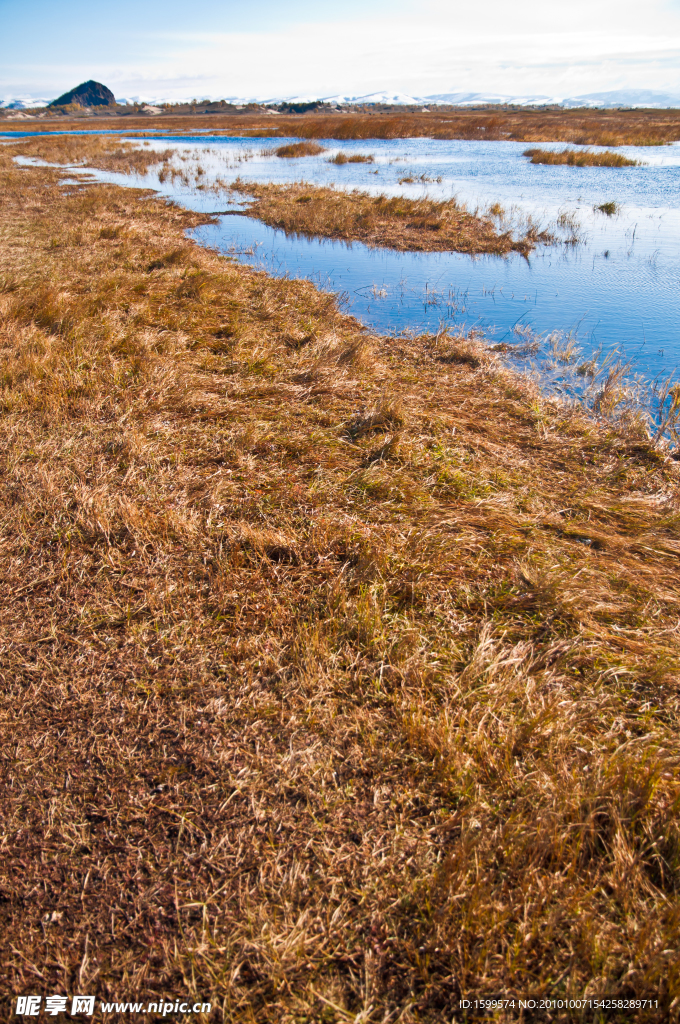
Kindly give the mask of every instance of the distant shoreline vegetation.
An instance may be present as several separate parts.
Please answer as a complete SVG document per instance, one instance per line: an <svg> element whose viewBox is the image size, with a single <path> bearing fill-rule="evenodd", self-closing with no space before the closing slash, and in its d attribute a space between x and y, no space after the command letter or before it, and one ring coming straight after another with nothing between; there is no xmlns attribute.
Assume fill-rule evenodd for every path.
<svg viewBox="0 0 680 1024"><path fill-rule="evenodd" d="M145 130L150 116L158 117L165 130L176 132L206 129L215 134L277 138L283 143L292 137L302 140L356 140L413 138L515 141L523 144L560 143L570 147L663 146L680 140L680 110L567 110L559 108L526 109L503 105L471 108L441 107L432 110L376 105L369 106L317 107L313 110L292 110L307 104L288 105L288 109L267 107L256 104L234 104L226 101L161 104L152 109L149 104L113 104L83 105L85 97L80 95L80 104L18 110L0 109L0 123L35 120L37 130L44 131L56 121L61 131L71 123L78 127L86 117L89 121L105 119L109 130L119 125L127 131ZM54 103L66 101L70 94L66 94Z"/></svg>
<svg viewBox="0 0 680 1024"><path fill-rule="evenodd" d="M632 160L609 150L602 152L594 152L590 150L580 151L567 149L560 151L545 150L538 148L531 148L524 151L524 156L529 157L532 164L558 165L564 165L582 167L586 166L601 167L622 167L639 166L639 161Z"/></svg>

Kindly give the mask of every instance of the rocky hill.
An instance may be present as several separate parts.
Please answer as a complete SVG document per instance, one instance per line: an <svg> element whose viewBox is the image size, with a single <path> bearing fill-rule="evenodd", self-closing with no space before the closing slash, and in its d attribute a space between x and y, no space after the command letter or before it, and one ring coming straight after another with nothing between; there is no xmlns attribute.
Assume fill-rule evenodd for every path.
<svg viewBox="0 0 680 1024"><path fill-rule="evenodd" d="M52 101L48 106L63 106L71 104L75 104L82 107L101 106L115 104L114 94L104 85L93 80L89 80Z"/></svg>

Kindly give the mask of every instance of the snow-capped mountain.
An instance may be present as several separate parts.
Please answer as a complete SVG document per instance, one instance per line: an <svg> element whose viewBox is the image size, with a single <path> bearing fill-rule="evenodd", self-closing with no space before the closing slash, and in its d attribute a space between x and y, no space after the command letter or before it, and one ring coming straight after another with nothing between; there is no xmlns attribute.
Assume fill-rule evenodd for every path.
<svg viewBox="0 0 680 1024"><path fill-rule="evenodd" d="M331 105L387 105L426 106L449 105L464 107L483 105L497 105L538 106L555 105L570 108L586 107L591 108L643 107L650 108L680 108L680 96L651 90L614 90L570 97L540 94L526 95L474 92L457 92L441 93L419 96L386 90L358 96L349 93L320 97L310 95L265 100L266 105L273 105L282 102L308 102L319 99Z"/></svg>
<svg viewBox="0 0 680 1024"><path fill-rule="evenodd" d="M0 108L18 110L37 107L45 107L50 101L44 98L10 98L0 101Z"/></svg>
<svg viewBox="0 0 680 1024"><path fill-rule="evenodd" d="M616 90L587 94L562 100L561 105L567 107L588 107L611 108L621 107L642 108L680 108L680 96L651 90Z"/></svg>
<svg viewBox="0 0 680 1024"><path fill-rule="evenodd" d="M517 95L486 92L451 92L417 96L398 91L383 90L361 95L346 93L320 97L313 93L281 97L223 97L227 102L236 106L244 106L249 103L259 103L265 106L273 106L283 103L305 103L319 100L332 106L377 105L430 107L448 105L463 107L507 104L519 106L539 106L554 105L569 108L655 108L659 109L680 108L680 95L644 89L638 90L623 89L584 94L570 97L543 95ZM7 97L0 102L0 108L18 110L47 106L50 99L23 96ZM174 97L146 95L142 96L117 97L118 104L136 104L143 102L155 104L187 102ZM216 96L210 100L222 99Z"/></svg>

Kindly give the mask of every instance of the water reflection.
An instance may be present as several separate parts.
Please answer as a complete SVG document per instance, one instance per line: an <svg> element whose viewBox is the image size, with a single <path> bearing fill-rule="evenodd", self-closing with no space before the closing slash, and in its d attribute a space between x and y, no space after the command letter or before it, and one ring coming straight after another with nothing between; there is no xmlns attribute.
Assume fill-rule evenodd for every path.
<svg viewBox="0 0 680 1024"><path fill-rule="evenodd" d="M304 277L344 295L348 309L376 332L437 330L442 323L459 329L481 328L497 342L514 339L519 328L543 335L556 331L576 333L584 350L619 348L648 377L673 371L680 363L679 301L680 297L680 146L620 149L643 166L617 169L529 165L520 143L425 140L325 142L326 154L290 161L274 157L273 150L282 141L160 135L147 145L164 149L173 142L176 150L171 172L137 178L98 172L99 179L152 187L192 209L213 211L230 209L230 193L220 188L236 179L282 182L300 180L407 196L458 197L474 208L498 202L518 216L530 214L545 224L560 218L578 225L581 245L540 248L527 260L515 253L504 258L447 253L399 253L352 244L288 236L244 216L220 216L217 223L199 228L193 236L240 261L260 266L272 274ZM371 154L375 163L335 165L327 161L337 152ZM619 212L610 218L594 208L609 201L619 203Z"/></svg>

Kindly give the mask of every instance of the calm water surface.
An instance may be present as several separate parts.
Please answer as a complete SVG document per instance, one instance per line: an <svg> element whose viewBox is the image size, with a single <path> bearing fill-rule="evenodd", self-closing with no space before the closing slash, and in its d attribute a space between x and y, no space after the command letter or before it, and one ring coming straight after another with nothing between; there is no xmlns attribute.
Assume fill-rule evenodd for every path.
<svg viewBox="0 0 680 1024"><path fill-rule="evenodd" d="M583 351L619 349L646 376L666 375L680 368L680 145L654 148L623 147L620 152L644 163L632 168L584 168L531 165L523 155L524 143L415 140L345 142L328 141L323 155L284 161L271 153L282 140L160 135L148 146L176 149L175 163L188 177L160 182L153 172L141 178L97 172L98 179L152 187L192 209L213 211L242 210L215 182L242 180L285 182L302 180L380 193L441 198L457 197L473 208L500 202L518 224L528 214L547 227L563 214L577 218L581 244L539 247L527 260L516 253L505 258L447 253L399 253L353 244L293 237L240 214L221 215L216 223L193 231L195 240L276 275L303 277L342 295L348 309L370 328L384 334L414 329L436 331L443 323L456 328L480 327L496 341L515 341L518 328L529 328L543 336L555 331L576 333ZM326 162L336 152L372 154L376 163L338 166ZM609 218L593 207L613 199L621 211Z"/></svg>

